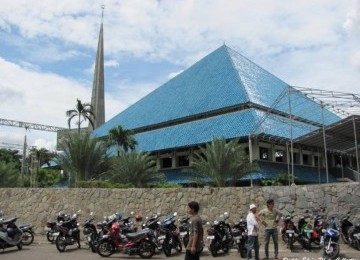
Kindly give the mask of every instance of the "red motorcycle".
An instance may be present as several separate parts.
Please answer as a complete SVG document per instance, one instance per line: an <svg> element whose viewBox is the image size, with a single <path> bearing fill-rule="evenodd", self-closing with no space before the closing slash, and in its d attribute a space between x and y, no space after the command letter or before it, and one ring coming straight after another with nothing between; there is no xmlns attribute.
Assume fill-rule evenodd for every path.
<svg viewBox="0 0 360 260"><path fill-rule="evenodd" d="M103 257L107 257L111 256L114 252L122 252L129 255L138 255L142 258L151 258L155 254L156 244L152 241L154 241L154 235L153 231L149 229L145 229L141 231L134 233L121 234L121 231L119 223L116 220L106 234L102 237L98 243L97 250L98 254Z"/></svg>

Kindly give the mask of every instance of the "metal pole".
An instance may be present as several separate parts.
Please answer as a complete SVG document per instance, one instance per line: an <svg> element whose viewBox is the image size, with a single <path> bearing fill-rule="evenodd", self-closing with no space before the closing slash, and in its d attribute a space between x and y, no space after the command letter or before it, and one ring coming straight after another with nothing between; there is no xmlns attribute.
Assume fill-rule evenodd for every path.
<svg viewBox="0 0 360 260"><path fill-rule="evenodd" d="M289 186L291 185L290 172L290 162L288 146L288 142L286 142L286 156L287 160L288 174L288 178Z"/></svg>
<svg viewBox="0 0 360 260"><path fill-rule="evenodd" d="M344 173L343 164L342 155L340 155L341 167L342 174L342 178L344 178Z"/></svg>
<svg viewBox="0 0 360 260"><path fill-rule="evenodd" d="M23 153L22 157L21 174L21 186L24 187L25 185L24 175L25 175L26 156L27 143L26 138L27 138L26 133L24 139Z"/></svg>
<svg viewBox="0 0 360 260"><path fill-rule="evenodd" d="M360 177L359 162L358 145L357 139L356 126L355 118L353 115L353 120L354 136L355 148L356 160L358 176L358 181L360 184Z"/></svg>
<svg viewBox="0 0 360 260"><path fill-rule="evenodd" d="M248 136L249 142L249 154L250 166L252 166L253 157L252 144L251 135ZM250 183L251 187L253 187L252 172L251 174Z"/></svg>
<svg viewBox="0 0 360 260"><path fill-rule="evenodd" d="M291 90L289 85L288 90L289 99L288 97L289 108L289 112L290 126L290 136L291 158L291 168L292 184L294 184L294 161L293 144L293 135L292 118L291 101Z"/></svg>
<svg viewBox="0 0 360 260"><path fill-rule="evenodd" d="M324 108L323 102L321 100L321 108L322 114L321 112L322 120L322 126L323 134L324 150L325 161L326 175L326 182L329 183L328 168L327 151L326 140L325 131L324 114L323 112Z"/></svg>
<svg viewBox="0 0 360 260"><path fill-rule="evenodd" d="M320 152L318 147L318 171L319 185L321 182L321 178L320 163Z"/></svg>

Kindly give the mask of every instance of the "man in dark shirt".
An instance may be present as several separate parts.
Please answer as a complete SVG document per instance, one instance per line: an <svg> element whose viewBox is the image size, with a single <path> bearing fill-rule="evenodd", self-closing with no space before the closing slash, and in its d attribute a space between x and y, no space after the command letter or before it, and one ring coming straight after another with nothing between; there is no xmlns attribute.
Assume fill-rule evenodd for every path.
<svg viewBox="0 0 360 260"><path fill-rule="evenodd" d="M188 212L191 216L191 224L189 241L187 245L185 257L185 260L199 260L199 258L202 246L203 237L203 233L202 220L198 214L199 209L199 205L197 201L192 201L188 203Z"/></svg>

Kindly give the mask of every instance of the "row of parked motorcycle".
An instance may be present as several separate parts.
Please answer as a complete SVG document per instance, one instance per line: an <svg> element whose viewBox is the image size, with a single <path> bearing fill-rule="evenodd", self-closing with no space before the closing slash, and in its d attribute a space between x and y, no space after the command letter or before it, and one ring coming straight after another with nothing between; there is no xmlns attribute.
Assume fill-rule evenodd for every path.
<svg viewBox="0 0 360 260"><path fill-rule="evenodd" d="M299 218L297 225L292 221L292 217L288 215L284 217L280 231L281 236L283 241L292 252L295 242L298 242L304 249L311 250L314 246L322 248L323 259L334 259L338 258L340 251L339 238L342 237L343 241L358 250L360 250L360 223L354 225L349 219L351 215L349 211L340 221L334 217L327 218L326 208L320 208L317 214L308 210L305 211L305 215ZM247 228L247 223L243 219L231 226L228 222L229 215L226 212L215 220L211 226L207 231L208 235L207 237L209 250L214 257L217 256L219 251L227 252L235 244L242 258L246 258Z"/></svg>
<svg viewBox="0 0 360 260"><path fill-rule="evenodd" d="M147 218L143 221L142 216L138 213L134 215L133 212L128 217L124 217L118 212L108 217L104 217L105 221L98 223L94 223L95 217L91 212L90 217L82 224L82 230L86 243L93 253L97 253L103 257L108 257L117 252L121 252L130 255L138 255L142 258L150 258L157 252L164 252L165 256L170 256L173 250L180 253L189 241L190 218L186 217L179 220L176 218L177 212L172 213L163 218L158 214ZM49 242L55 243L56 247L60 252L64 252L67 246L75 245L79 248L81 247L80 240L80 224L78 220L78 214L70 215L60 212L55 222L47 222L46 231L46 235ZM179 226L176 225L176 221L179 221Z"/></svg>
<svg viewBox="0 0 360 260"><path fill-rule="evenodd" d="M158 214L143 219L140 213L131 213L127 218L118 212L105 218L103 222L95 223L95 216L91 213L89 218L81 224L79 220L80 212L72 215L61 212L56 217L56 221L47 222L46 229L46 235L49 242L55 243L56 247L60 252L64 252L67 246L74 245L81 248L80 235L82 229L86 243L93 253L97 253L105 258L117 252L121 252L130 255L138 255L143 258L151 258L156 252L164 252L166 256L170 256L173 250L180 253L189 241L190 217L177 219L177 213L173 212L163 218ZM327 216L325 208L320 208L316 214L307 210L304 216L298 219L297 225L293 222L292 217L288 215L283 218L280 234L289 249L293 250L296 241L304 248L310 250L314 247L322 247L323 258L336 259L340 252L339 240L340 236L344 242L360 251L360 224L354 224L350 222L350 211L342 219ZM226 211L211 223L207 222L207 245L212 256L216 257L220 251L227 252L235 246L242 258L246 258L247 226L245 219L233 224L229 223L229 215ZM5 219L0 210L0 249L16 246L21 250L23 245L30 245L34 239L34 233L31 225L16 225L17 218Z"/></svg>

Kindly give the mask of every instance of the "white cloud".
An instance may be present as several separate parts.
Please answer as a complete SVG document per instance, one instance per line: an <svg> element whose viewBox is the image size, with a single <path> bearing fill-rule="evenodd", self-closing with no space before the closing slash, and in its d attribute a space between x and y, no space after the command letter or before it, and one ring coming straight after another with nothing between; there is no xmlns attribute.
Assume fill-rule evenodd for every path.
<svg viewBox="0 0 360 260"><path fill-rule="evenodd" d="M35 61L40 60L49 64L82 56L90 49L96 51L101 13L100 4L105 3L104 25L105 65L108 68L120 68L119 60L123 61L132 58L149 60L158 62L165 61L187 67L225 43L234 49L288 83L294 85L352 92L358 93L360 58L359 49L360 33L360 1L316 0L297 1L237 0L227 0L226 4L220 0L175 0L169 1L147 0L105 0L101 2L94 0L49 0L45 1L25 0L3 0L0 12L0 27L6 37L2 40L10 46L15 46L17 51L27 51L27 56L10 60L0 59L0 118L6 118L66 127L65 111L73 107L77 97L84 101L90 100L91 84L80 82L85 79L74 79L44 71L49 69L38 65ZM160 85L159 82L130 81L124 77L114 86L106 86L106 116L107 120ZM35 143L45 143L55 138L45 139L32 133ZM85 70L91 82L94 71L94 63L90 68ZM178 72L169 73L169 78L176 76ZM38 38L42 40L37 47Z"/></svg>
<svg viewBox="0 0 360 260"><path fill-rule="evenodd" d="M171 79L175 77L184 71L182 70L179 71L170 73L168 76L168 79Z"/></svg>
<svg viewBox="0 0 360 260"><path fill-rule="evenodd" d="M105 60L104 62L104 66L107 67L119 67L119 64L117 60Z"/></svg>

